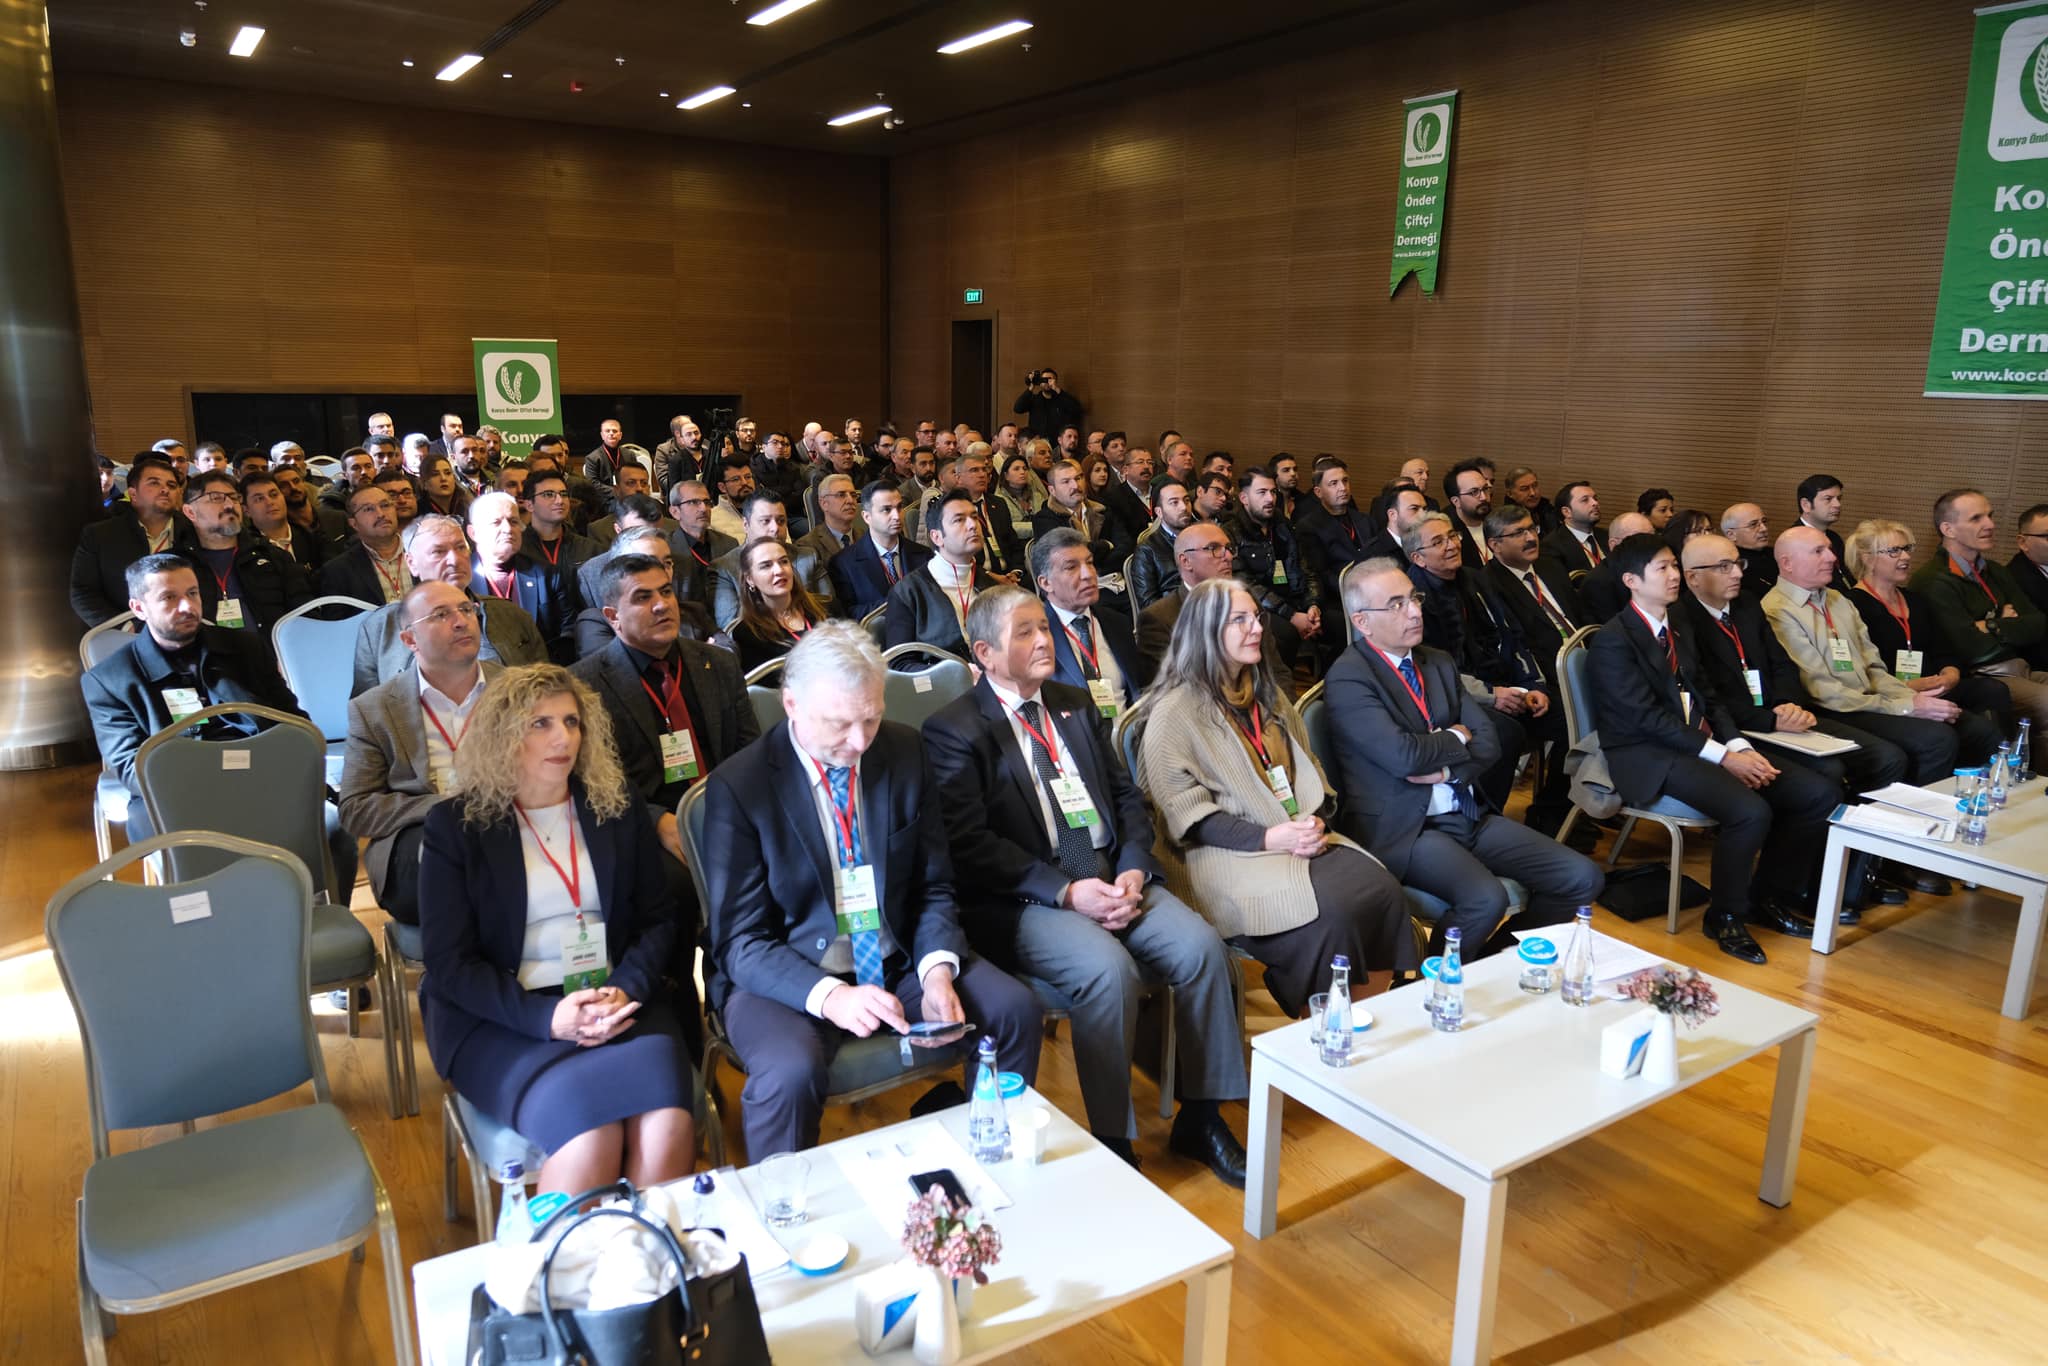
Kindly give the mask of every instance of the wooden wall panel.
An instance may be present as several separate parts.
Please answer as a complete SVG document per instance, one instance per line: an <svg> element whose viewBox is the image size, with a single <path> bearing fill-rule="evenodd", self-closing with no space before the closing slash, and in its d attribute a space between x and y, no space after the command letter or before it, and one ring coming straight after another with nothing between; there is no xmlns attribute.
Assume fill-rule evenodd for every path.
<svg viewBox="0 0 2048 1366"><path fill-rule="evenodd" d="M996 313L1002 392L1034 364L1056 364L1098 425L1150 439L1164 426L1181 426L1200 449L1345 453L1367 487L1415 454L1442 470L1469 453L1537 467L1548 487L1578 476L1603 485L1610 515L1654 482L1713 512L1739 497L1759 497L1782 526L1800 476L1824 468L1849 481L1849 515L1899 515L1919 530L1935 492L1955 482L1978 482L2010 513L2048 495L2048 416L2038 404L1921 399L1973 24L1963 0L1710 0L1682 5L1553 0L1486 18L1072 113L892 163L892 414L946 417L948 319ZM1460 88L1445 255L1437 295L1386 294L1402 96ZM966 286L988 291L981 311L960 304Z"/></svg>
<svg viewBox="0 0 2048 1366"><path fill-rule="evenodd" d="M463 391L471 385L470 338L479 334L556 336L570 391L736 391L764 426L879 414L883 394L882 166L870 159L693 142L642 134L81 74L66 76L59 93L67 194L99 443L117 457L187 429L186 388ZM631 434L651 446L666 432Z"/></svg>

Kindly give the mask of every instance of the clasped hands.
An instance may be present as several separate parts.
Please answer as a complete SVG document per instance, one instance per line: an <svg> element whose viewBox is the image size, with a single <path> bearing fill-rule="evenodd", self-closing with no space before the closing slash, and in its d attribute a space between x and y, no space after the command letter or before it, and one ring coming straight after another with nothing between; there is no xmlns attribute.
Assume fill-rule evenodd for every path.
<svg viewBox="0 0 2048 1366"><path fill-rule="evenodd" d="M1063 899L1068 907L1088 917L1112 932L1119 931L1134 922L1142 913L1144 874L1136 869L1123 872L1112 882L1096 878L1078 879L1069 884Z"/></svg>
<svg viewBox="0 0 2048 1366"><path fill-rule="evenodd" d="M1263 847L1270 852L1285 852L1304 859L1316 857L1328 848L1328 837L1322 820L1311 814L1267 828Z"/></svg>
<svg viewBox="0 0 2048 1366"><path fill-rule="evenodd" d="M552 1038L586 1047L592 1047L606 1042L622 1033L634 1023L632 1017L640 1008L640 1003L629 998L618 988L608 985L565 993L555 1008L551 1024Z"/></svg>

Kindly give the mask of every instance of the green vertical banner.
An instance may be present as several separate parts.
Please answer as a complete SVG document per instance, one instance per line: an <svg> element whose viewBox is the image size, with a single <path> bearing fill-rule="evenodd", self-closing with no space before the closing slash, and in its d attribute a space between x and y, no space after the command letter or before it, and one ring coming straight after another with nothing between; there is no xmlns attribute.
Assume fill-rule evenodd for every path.
<svg viewBox="0 0 2048 1366"><path fill-rule="evenodd" d="M1937 398L2048 398L2048 0L1978 9L1947 238L1924 393Z"/></svg>
<svg viewBox="0 0 2048 1366"><path fill-rule="evenodd" d="M515 339L473 338L473 353L480 422L499 428L507 450L528 446L542 434L561 432L561 400L556 339Z"/></svg>
<svg viewBox="0 0 2048 1366"><path fill-rule="evenodd" d="M1448 185L1448 153L1458 91L1453 90L1404 100L1404 130L1389 294L1391 298L1407 275L1415 273L1425 294L1435 290Z"/></svg>

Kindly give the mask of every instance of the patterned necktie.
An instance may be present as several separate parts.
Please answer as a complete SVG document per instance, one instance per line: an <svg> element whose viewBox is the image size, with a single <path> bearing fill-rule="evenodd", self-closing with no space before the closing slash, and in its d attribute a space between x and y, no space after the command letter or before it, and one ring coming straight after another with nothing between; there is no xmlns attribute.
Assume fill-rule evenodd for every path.
<svg viewBox="0 0 2048 1366"><path fill-rule="evenodd" d="M1604 555L1596 535L1589 535L1585 542L1585 547L1592 565L1597 566L1603 561Z"/></svg>
<svg viewBox="0 0 2048 1366"><path fill-rule="evenodd" d="M1558 609L1544 593L1539 580L1533 571L1525 571L1522 576L1524 582L1553 625L1561 635L1569 636L1574 629Z"/></svg>
<svg viewBox="0 0 2048 1366"><path fill-rule="evenodd" d="M1099 657L1091 618L1084 612L1074 618L1074 633L1084 648L1079 652L1079 661L1085 678L1091 681L1102 677L1096 661Z"/></svg>
<svg viewBox="0 0 2048 1366"><path fill-rule="evenodd" d="M892 587L900 578L900 571L897 564L898 551L892 549L883 555L886 579Z"/></svg>
<svg viewBox="0 0 2048 1366"><path fill-rule="evenodd" d="M878 987L884 985L884 966L879 932L873 928L851 931L849 938L858 984ZM843 826L834 820L839 859L841 867L855 867L865 862L860 825L856 814ZM827 767L826 774L833 804L841 812L852 812L850 785L851 769L846 767Z"/></svg>
<svg viewBox="0 0 2048 1366"><path fill-rule="evenodd" d="M1056 862L1070 878L1079 879L1097 876L1099 866L1089 828L1068 825L1052 787L1058 771L1041 737L1049 733L1041 705L1035 700L1019 706L1019 714L1028 727L1027 736L1031 742L1035 770L1051 801L1057 838Z"/></svg>
<svg viewBox="0 0 2048 1366"><path fill-rule="evenodd" d="M1481 818L1482 813L1475 795L1469 783L1450 778L1449 782L1460 812L1469 820L1476 822ZM1425 697L1422 684L1411 655L1401 660L1398 667L1404 680L1418 697Z"/></svg>
<svg viewBox="0 0 2048 1366"><path fill-rule="evenodd" d="M1398 668L1404 680L1417 697L1424 697L1423 687L1411 656L1401 659Z"/></svg>

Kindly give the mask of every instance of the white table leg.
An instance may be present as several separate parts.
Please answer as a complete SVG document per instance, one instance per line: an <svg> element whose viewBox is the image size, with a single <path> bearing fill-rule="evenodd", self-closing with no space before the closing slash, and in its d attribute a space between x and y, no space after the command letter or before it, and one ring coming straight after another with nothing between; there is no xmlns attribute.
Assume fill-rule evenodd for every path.
<svg viewBox="0 0 2048 1366"><path fill-rule="evenodd" d="M1842 908L1844 876L1849 853L1843 828L1831 825L1823 857L1821 877L1814 912L1814 932L1811 943L1812 952L1823 954L1831 953L1835 946L1839 914Z"/></svg>
<svg viewBox="0 0 2048 1366"><path fill-rule="evenodd" d="M1254 1238L1266 1238L1275 1232L1277 1216L1277 1195L1284 1095L1270 1079L1271 1064L1261 1054L1254 1052L1250 1078L1248 1141L1247 1146L1249 1165L1246 1184L1244 1228Z"/></svg>
<svg viewBox="0 0 2048 1366"><path fill-rule="evenodd" d="M1183 1359L1184 1366L1222 1366L1227 1357L1229 1308L1232 1274L1231 1264L1227 1262L1188 1278Z"/></svg>
<svg viewBox="0 0 2048 1366"><path fill-rule="evenodd" d="M2044 930L2044 896L2048 896L2048 890L2037 884L2022 896L2018 930L2001 1013L2009 1019L2024 1020L2028 1013Z"/></svg>
<svg viewBox="0 0 2048 1366"><path fill-rule="evenodd" d="M1465 1192L1451 1356L1452 1366L1477 1366L1490 1360L1503 1227L1507 1201L1508 1181L1504 1178L1475 1186Z"/></svg>
<svg viewBox="0 0 2048 1366"><path fill-rule="evenodd" d="M1780 1209L1789 1203L1793 1193L1817 1032L1810 1027L1780 1044L1777 1070L1758 1198Z"/></svg>

